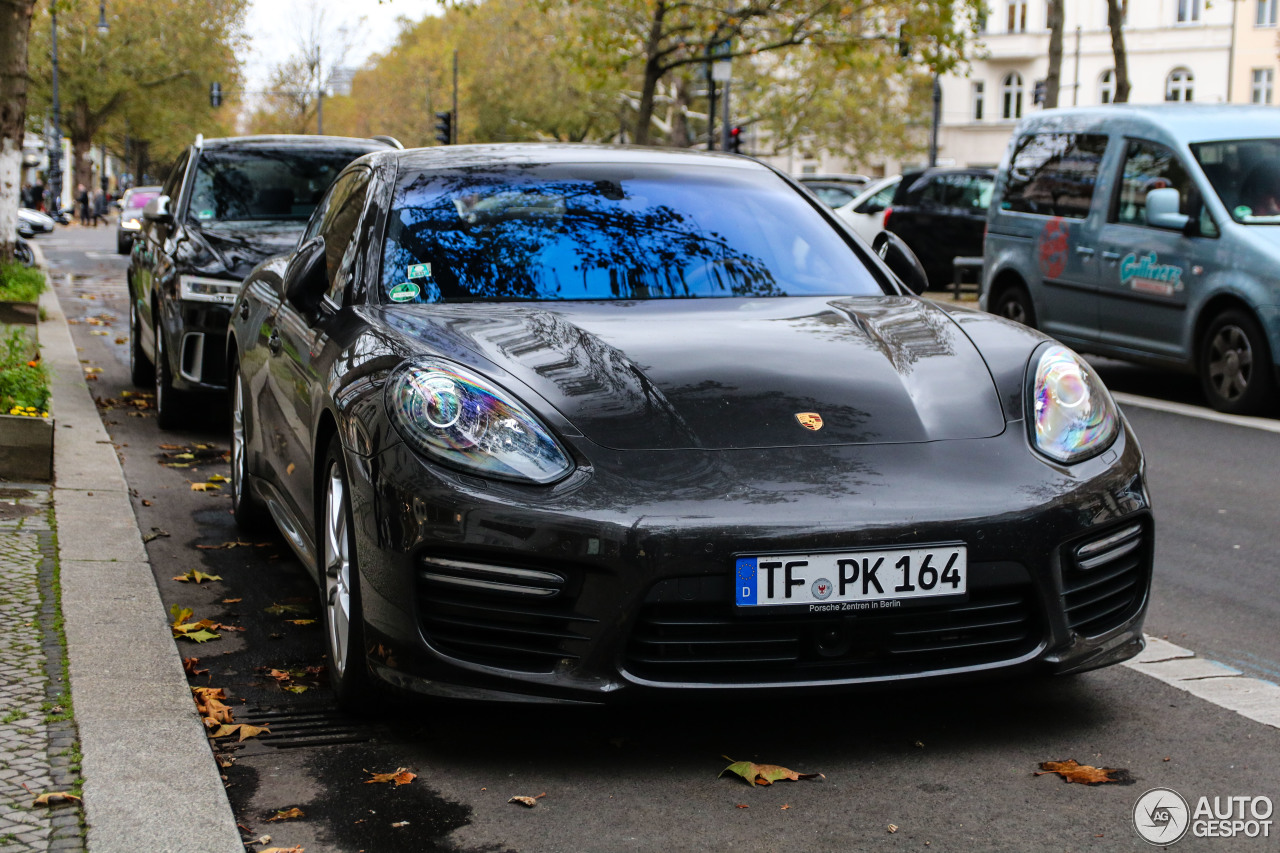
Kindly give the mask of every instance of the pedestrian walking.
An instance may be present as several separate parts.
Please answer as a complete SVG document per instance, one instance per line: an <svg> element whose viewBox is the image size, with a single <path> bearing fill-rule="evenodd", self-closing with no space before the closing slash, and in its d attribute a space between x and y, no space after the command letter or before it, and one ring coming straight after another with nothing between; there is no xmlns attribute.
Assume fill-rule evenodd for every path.
<svg viewBox="0 0 1280 853"><path fill-rule="evenodd" d="M83 183L77 185L75 200L77 211L81 225L88 225L90 218L90 198L87 189Z"/></svg>
<svg viewBox="0 0 1280 853"><path fill-rule="evenodd" d="M95 190L92 197L92 221L95 228L100 222L107 225L106 215L107 207L106 196L104 192L100 190Z"/></svg>

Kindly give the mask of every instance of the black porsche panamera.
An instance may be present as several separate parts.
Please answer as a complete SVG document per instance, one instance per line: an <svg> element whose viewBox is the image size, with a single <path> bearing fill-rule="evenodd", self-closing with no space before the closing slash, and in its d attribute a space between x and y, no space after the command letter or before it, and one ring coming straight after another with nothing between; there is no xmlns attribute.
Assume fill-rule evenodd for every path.
<svg viewBox="0 0 1280 853"><path fill-rule="evenodd" d="M506 145L377 152L357 160L336 179L292 254L264 261L246 280L233 310L229 338L234 516L245 526L273 518L322 589L332 684L347 707L365 702L373 678L423 695L572 703L696 691L840 689L875 683L1037 672L1070 673L1117 663L1140 651L1153 559L1153 528L1140 448L1110 396L1087 363L1040 333L986 314L917 298L881 258L785 177L752 160L712 154L568 145Z"/></svg>

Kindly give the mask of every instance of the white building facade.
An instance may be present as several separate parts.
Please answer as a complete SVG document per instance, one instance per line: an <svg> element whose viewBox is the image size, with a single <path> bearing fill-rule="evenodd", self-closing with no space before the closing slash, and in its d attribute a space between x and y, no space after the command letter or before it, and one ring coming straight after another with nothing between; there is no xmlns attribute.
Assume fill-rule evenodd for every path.
<svg viewBox="0 0 1280 853"><path fill-rule="evenodd" d="M1280 101L1276 89L1280 63L1280 45L1277 41L1277 0L1126 0L1124 32L1132 103L1180 101L1275 104ZM996 165L1019 118L1043 107L1036 103L1036 83L1047 78L1049 45L1048 0L990 0L978 57L967 69L942 78L942 118L939 128L938 165ZM1115 93L1114 61L1105 0L1065 0L1063 49L1058 104L1063 107L1111 103Z"/></svg>

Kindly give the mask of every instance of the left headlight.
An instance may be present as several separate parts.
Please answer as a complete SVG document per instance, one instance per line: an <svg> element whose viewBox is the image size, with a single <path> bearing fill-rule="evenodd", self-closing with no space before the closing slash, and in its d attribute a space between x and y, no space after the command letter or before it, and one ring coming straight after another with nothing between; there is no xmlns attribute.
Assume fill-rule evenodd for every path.
<svg viewBox="0 0 1280 853"><path fill-rule="evenodd" d="M394 370L386 385L385 405L394 428L411 446L451 466L497 478L547 484L562 478L573 467L569 456L541 422L507 391L466 368L439 359L420 359L402 365Z"/></svg>
<svg viewBox="0 0 1280 853"><path fill-rule="evenodd" d="M234 303L241 286L241 281L189 275L179 275L179 297L184 300L201 301L228 304Z"/></svg>
<svg viewBox="0 0 1280 853"><path fill-rule="evenodd" d="M1093 369L1068 348L1055 344L1044 348L1034 363L1035 369L1029 405L1032 409L1029 419L1033 444L1038 451L1056 461L1069 464L1085 460L1102 452L1115 440L1119 430L1119 418L1112 399Z"/></svg>

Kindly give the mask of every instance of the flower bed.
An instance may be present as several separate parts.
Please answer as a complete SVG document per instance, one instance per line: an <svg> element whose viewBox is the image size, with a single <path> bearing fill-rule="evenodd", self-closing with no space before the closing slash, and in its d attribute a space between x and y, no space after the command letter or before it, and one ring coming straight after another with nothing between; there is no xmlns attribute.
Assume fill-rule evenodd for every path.
<svg viewBox="0 0 1280 853"><path fill-rule="evenodd" d="M53 430L49 415L50 386L48 372L41 360L37 335L38 308L36 302L45 286L44 273L15 263L0 265L0 477L19 480L51 480Z"/></svg>

